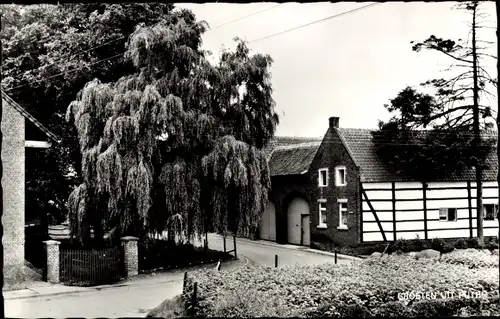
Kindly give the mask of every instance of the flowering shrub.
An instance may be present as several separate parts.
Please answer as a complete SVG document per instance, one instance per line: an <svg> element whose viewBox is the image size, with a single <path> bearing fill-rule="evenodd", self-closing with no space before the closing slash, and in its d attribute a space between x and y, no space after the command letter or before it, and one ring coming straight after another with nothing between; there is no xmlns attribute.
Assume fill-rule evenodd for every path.
<svg viewBox="0 0 500 319"><path fill-rule="evenodd" d="M454 247L457 249L466 249L468 248L468 244L466 240L464 238L460 238L462 239L459 239L455 242Z"/></svg>
<svg viewBox="0 0 500 319"><path fill-rule="evenodd" d="M484 248L484 245L482 245L477 237L472 237L474 238L468 238L467 241L466 239L468 248L477 248L481 249Z"/></svg>
<svg viewBox="0 0 500 319"><path fill-rule="evenodd" d="M498 256L494 255L488 250L464 249L466 250L457 250L450 253L442 256L441 261L450 264L465 265L470 268L485 267L498 267L499 263Z"/></svg>
<svg viewBox="0 0 500 319"><path fill-rule="evenodd" d="M198 282L198 301L196 316L234 317L277 316L282 317L296 316L305 317L330 316L334 317L396 314L400 316L425 315L423 303L432 303L430 313L441 313L441 308L446 307L452 298L443 301L443 293L448 292L454 293L465 292L470 295L478 295L498 298L498 267L478 267L470 269L468 264L448 262L452 257L444 261L432 260L417 260L405 255L396 257L378 258L340 265L326 264L317 266L307 265L285 266L277 269L265 266L249 266L230 271L202 270L193 274L193 280ZM410 306L400 298L409 292L424 292L436 295L442 301L433 303L429 300L418 300ZM454 304L461 305L457 300Z"/></svg>
<svg viewBox="0 0 500 319"><path fill-rule="evenodd" d="M452 251L456 248L450 244L439 238L435 238L431 240L417 238L415 239L399 239L391 243L388 248L387 253L400 253L419 252L428 249L432 249L438 251L442 253L447 253Z"/></svg>

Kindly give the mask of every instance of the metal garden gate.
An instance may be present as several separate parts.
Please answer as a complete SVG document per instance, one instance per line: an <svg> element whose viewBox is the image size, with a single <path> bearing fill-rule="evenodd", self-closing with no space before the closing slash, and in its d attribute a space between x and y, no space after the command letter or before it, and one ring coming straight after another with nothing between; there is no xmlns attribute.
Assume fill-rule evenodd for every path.
<svg viewBox="0 0 500 319"><path fill-rule="evenodd" d="M123 271L121 247L113 247L111 248L86 250L82 249L60 249L60 281L66 284L84 286L89 286L103 284L108 284L116 282L120 280Z"/></svg>

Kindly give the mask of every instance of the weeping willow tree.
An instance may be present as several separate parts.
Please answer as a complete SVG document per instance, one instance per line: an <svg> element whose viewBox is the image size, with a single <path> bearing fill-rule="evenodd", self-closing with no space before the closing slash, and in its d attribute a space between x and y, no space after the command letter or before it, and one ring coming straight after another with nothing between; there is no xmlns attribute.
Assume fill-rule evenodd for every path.
<svg viewBox="0 0 500 319"><path fill-rule="evenodd" d="M88 82L68 108L67 119L74 124L78 133L82 162L83 183L71 192L68 202L72 235L84 244L89 241L92 228L96 239L109 232L115 240L124 235L143 236L146 232L167 230L191 238L210 231L246 234L255 229L266 204L270 181L266 159L261 149L274 134L278 119L274 109L270 79L271 57L259 54L250 55L246 44L238 39L235 51L225 51L216 65L207 61L208 52L201 50L201 36L207 27L205 23L186 23L186 19L174 22L169 18L151 27L139 25L127 42L125 55L135 66L136 71L112 83L102 83L98 79Z"/></svg>

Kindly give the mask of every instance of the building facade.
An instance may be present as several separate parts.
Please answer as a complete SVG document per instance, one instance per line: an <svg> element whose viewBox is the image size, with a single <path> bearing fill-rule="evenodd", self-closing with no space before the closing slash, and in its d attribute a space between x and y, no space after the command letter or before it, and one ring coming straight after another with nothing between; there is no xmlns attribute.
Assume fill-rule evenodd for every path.
<svg viewBox="0 0 500 319"><path fill-rule="evenodd" d="M329 119L329 127L323 139L276 138L267 149L272 185L268 206L263 215L259 235L261 239L300 245L322 247L328 246L355 247L365 244L404 239L462 238L477 236L476 194L474 169L465 170L459 174L448 174L436 181L418 182L402 174L396 174L377 156L371 130L339 128L339 118L333 117ZM498 164L494 151L487 159L489 166L483 173L484 236L498 236L498 186L496 180Z"/></svg>
<svg viewBox="0 0 500 319"><path fill-rule="evenodd" d="M46 148L50 146L50 142L37 140L25 140L25 125L34 125L38 127L40 131L44 133L43 137L51 141L59 142L59 139L31 116L18 104L2 91L2 118L1 122L2 138L1 154L2 164L2 176L1 180L3 192L3 209L2 220L3 232L2 241L4 252L4 276L6 279L11 278L21 278L23 270L25 252L24 248L25 242L25 147L42 148Z"/></svg>

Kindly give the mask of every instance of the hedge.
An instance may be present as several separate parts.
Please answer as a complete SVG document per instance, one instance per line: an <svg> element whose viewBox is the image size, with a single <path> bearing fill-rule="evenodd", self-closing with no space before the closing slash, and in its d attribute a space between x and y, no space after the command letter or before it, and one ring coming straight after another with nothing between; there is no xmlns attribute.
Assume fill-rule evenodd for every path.
<svg viewBox="0 0 500 319"><path fill-rule="evenodd" d="M226 261L234 258L231 254L202 247L197 247L190 243L182 244L176 244L170 241L153 239L148 239L143 241L139 242L138 246L139 262L138 260L140 272L147 272L161 269L164 270L187 267L220 261Z"/></svg>
<svg viewBox="0 0 500 319"><path fill-rule="evenodd" d="M281 268L274 268L263 266L249 266L230 271L217 271L209 270L195 272L189 279L183 296L184 304L190 315L199 316L234 317L249 317L274 316L285 317L294 316L307 317L328 316L332 317L386 315L402 316L429 315L456 312L465 307L478 310L498 300L498 262L495 267L479 266L470 269L469 265L451 262L453 258L442 260L416 260L407 256L369 259L342 265L326 264L317 266L309 265L285 266ZM399 298L406 292L435 293L439 298L435 300L415 300L408 304ZM458 293L466 291L471 296L475 294L485 298L469 298L457 297ZM453 292L456 297L443 299L439 297L443 292ZM197 292L193 300L193 284L197 282Z"/></svg>
<svg viewBox="0 0 500 319"><path fill-rule="evenodd" d="M498 255L493 254L487 250L483 250L473 249L469 248L464 250L456 250L448 254L442 255L441 261L446 263L453 264L465 265L470 268L493 267L498 267L499 263L499 259Z"/></svg>

